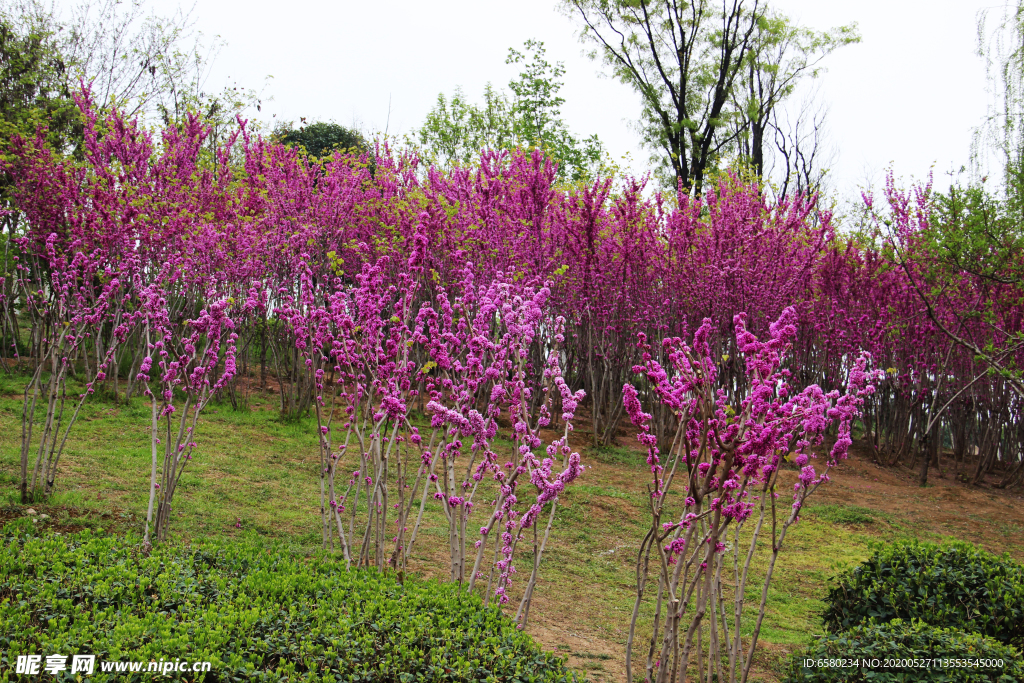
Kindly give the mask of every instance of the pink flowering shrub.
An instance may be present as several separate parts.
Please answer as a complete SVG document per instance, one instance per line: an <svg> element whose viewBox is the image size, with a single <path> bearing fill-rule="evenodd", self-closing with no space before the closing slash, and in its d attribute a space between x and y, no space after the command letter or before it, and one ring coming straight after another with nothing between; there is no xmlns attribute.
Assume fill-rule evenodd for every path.
<svg viewBox="0 0 1024 683"><path fill-rule="evenodd" d="M471 590L486 577L488 594L504 604L516 572L516 551L530 545L534 561L520 606L520 623L524 625L560 493L582 473L580 457L568 444L575 410L584 392L571 392L563 378L559 360L564 322L547 312L549 287L497 274L495 281L478 285L471 263L465 266L458 286L426 292L420 251L415 250L404 263L396 264L386 257L364 267L352 287L339 277L317 282L308 266L302 271L299 297L285 296L277 313L291 331L316 395L313 404L319 436L321 462L320 495L324 546L339 547L349 565L389 567L403 574L429 504L441 509L448 525L449 578ZM429 420L429 429L422 433L411 415L416 405ZM479 499L484 481L491 480L492 501ZM553 429L560 420L561 432L543 439L540 431Z"/></svg>
<svg viewBox="0 0 1024 683"><path fill-rule="evenodd" d="M0 298L7 320L17 329L16 311L26 319L30 328L29 357L32 373L24 389L22 418L20 495L23 503L35 498L40 481L44 497L54 492L59 461L85 401L116 367L117 354L132 332L136 319L132 304L140 278L140 262L130 234L120 229L115 214L122 199L115 190L118 180L108 170L114 154L95 139L95 117L89 117L86 128L86 156L92 161L100 160L92 169L77 166L46 149L42 132L34 141L14 140L14 147L20 159L14 172L19 181L14 193L22 210L32 218L32 230L12 237L16 252L12 277L6 282L0 277ZM125 166L140 158L138 146L125 146L118 150ZM84 385L84 391L69 402L66 386L71 374ZM28 467L32 450L37 453L30 477ZM17 340L11 344L12 356L19 359ZM111 377L116 398L117 372ZM83 368L75 370L78 359L84 359ZM34 434L37 423L40 431L36 442Z"/></svg>
<svg viewBox="0 0 1024 683"><path fill-rule="evenodd" d="M244 296L252 281L245 263L237 263L230 255L250 236L232 225L224 204L233 181L227 170L227 148L220 150L214 165L204 167L198 153L207 132L196 118L164 133L160 155L148 135L114 112L100 123L86 93L79 100L85 121L83 163L64 159L43 147L41 134L35 142L15 141L19 156L10 171L18 180L14 195L30 227L14 241L18 249L13 287L4 289L3 303L9 321L17 311L29 320L33 373L25 389L22 437L22 498L34 496L38 474L42 475L44 496L53 492L59 460L84 401L103 385L118 399L120 375L128 365L127 397L139 387L152 403L150 496L146 543L155 527L156 539L166 539L172 499L185 464L192 458L198 417L211 398L235 373L236 332L233 317L254 307ZM85 387L71 411L64 408L68 375L74 375ZM38 453L31 479L26 475L30 446ZM41 393L47 409L40 421L36 405ZM42 435L34 442L34 426L41 423Z"/></svg>
<svg viewBox="0 0 1024 683"><path fill-rule="evenodd" d="M51 234L42 253L16 261L14 282L18 296L24 303L22 310L38 334L33 340L32 355L36 365L23 394L20 491L23 504L34 498L38 482L43 482L43 496L53 493L58 466L70 433L87 398L106 377L105 372L131 328L132 315L125 310L131 290L121 278L132 279L131 271L112 272L101 254L72 245L72 251L57 250L56 235ZM75 357L90 344L95 348L96 364L84 367L84 392L71 401L71 408L66 411L68 378ZM49 272L48 287L40 288L36 274L43 269ZM38 411L42 412L38 442L33 444L33 433ZM37 451L31 478L28 472L31 450Z"/></svg>
<svg viewBox="0 0 1024 683"><path fill-rule="evenodd" d="M829 469L846 455L851 442L850 429L866 397L875 391L867 353L850 358L846 391L823 392L816 384L799 390L790 385L791 374L782 365L795 340L797 319L794 309L786 308L763 342L747 330L744 314L734 318L735 340L746 369L747 393L731 405L719 384L721 361L712 355L709 339L714 324L707 318L688 344L678 337L665 338L657 351L640 335L641 364L632 369L647 381L658 401L674 415L675 425L670 448L662 452L633 384L623 386L624 407L647 451L650 525L638 555L638 592L627 643L627 671L632 681L634 643L640 611L652 570L658 575L653 629L643 668L646 681L683 680L694 655L702 669L700 652L708 652L707 665L720 681L745 681L751 667L773 571L790 525L797 521L807 497L828 478ZM746 649L740 640L744 597L752 559L767 532L770 554L756 623ZM800 468L789 505L778 502L780 466L784 458ZM822 445L827 427L836 423L838 436L820 465L813 449ZM707 622L709 643L701 642Z"/></svg>
<svg viewBox="0 0 1024 683"><path fill-rule="evenodd" d="M236 335L230 312L231 300L217 298L215 290L206 292L208 301L195 317L172 316L170 298L175 285L181 285L177 269L166 268L164 282L151 285L141 294L146 355L141 361L137 378L151 404L150 442L151 460L149 500L143 546L151 546L151 536L158 541L167 540L174 493L197 445L195 439L199 417L215 392L231 379L235 372Z"/></svg>

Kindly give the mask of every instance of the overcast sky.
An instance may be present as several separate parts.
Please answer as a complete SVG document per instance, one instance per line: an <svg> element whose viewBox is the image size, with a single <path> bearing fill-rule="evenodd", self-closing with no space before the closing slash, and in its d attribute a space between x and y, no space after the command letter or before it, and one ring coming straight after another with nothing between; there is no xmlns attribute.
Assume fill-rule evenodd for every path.
<svg viewBox="0 0 1024 683"><path fill-rule="evenodd" d="M585 135L596 133L615 156L631 154L631 168L642 173L648 157L631 125L639 110L638 98L627 88L601 75L601 66L583 56L575 22L559 13L553 0L486 1L448 0L405 2L286 2L199 0L194 11L198 29L208 36L219 35L227 42L207 83L213 90L230 81L259 89L274 99L262 111L285 120L332 120L370 132L406 133L420 124L440 92L449 93L457 86L476 99L488 81L503 88L518 69L504 64L507 49L533 37L545 42L550 60L566 63L563 116L573 131ZM818 80L819 100L829 106L828 134L835 151L831 183L842 195L851 196L866 179L880 179L890 164L902 178L924 178L933 167L937 184L947 182L946 173L968 162L972 129L981 122L988 99L982 60L976 55L977 15L984 7L999 15L1003 5L972 0L861 0L855 3L806 0L777 0L772 4L803 25L819 30L857 21L863 42L840 49L825 61L828 71ZM160 12L178 5L176 0L156 0Z"/></svg>

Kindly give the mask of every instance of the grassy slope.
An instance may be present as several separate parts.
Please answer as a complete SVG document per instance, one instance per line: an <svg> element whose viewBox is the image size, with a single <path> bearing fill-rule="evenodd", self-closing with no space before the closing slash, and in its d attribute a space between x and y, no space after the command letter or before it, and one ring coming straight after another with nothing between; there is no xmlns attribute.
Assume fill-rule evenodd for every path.
<svg viewBox="0 0 1024 683"><path fill-rule="evenodd" d="M643 499L646 466L639 451L625 448L585 451L585 461L593 467L563 497L531 616L531 631L547 646L570 656L570 662L596 680L621 680L621 654L634 598L636 548L644 532ZM907 538L937 540L950 535L973 540L990 549L1024 557L1024 518L985 512L985 506L908 489L910 504L891 505L892 493L861 490L872 472L840 473L791 530L769 596L758 669L770 681L781 657L820 631L818 618L829 575L868 556L870 543ZM276 396L253 397L251 412L236 412L225 406L212 406L199 424L199 450L176 495L172 533L178 538L261 535L310 549L320 544L318 462L313 422L283 423L275 417ZM137 399L127 407L96 399L85 406L61 467L56 496L38 510L51 513L55 527L102 526L139 530L145 514L149 466L147 406ZM3 518L24 514L16 501L21 405L18 380L1 380L0 385L0 506ZM427 515L423 538L413 555L413 569L427 576L446 573L446 532L439 511ZM760 599L760 585L754 581L746 594L749 612ZM935 506L964 518L961 527L930 511ZM875 488L902 486L890 472ZM763 570L765 554L762 550L755 561L755 573ZM744 631L748 634L753 619L747 619Z"/></svg>

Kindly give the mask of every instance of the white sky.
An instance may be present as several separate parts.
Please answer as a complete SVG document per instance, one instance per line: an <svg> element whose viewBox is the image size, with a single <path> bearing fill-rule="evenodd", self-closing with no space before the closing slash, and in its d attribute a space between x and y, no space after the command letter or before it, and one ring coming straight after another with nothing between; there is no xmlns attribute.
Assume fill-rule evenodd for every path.
<svg viewBox="0 0 1024 683"><path fill-rule="evenodd" d="M262 111L285 120L332 120L372 132L406 133L420 124L440 92L450 93L458 84L475 100L487 81L503 88L518 69L503 62L509 46L520 47L528 37L544 40L550 61L564 61L566 68L563 115L573 132L584 135L596 133L615 156L631 153L631 168L642 173L648 158L630 124L639 110L638 99L629 89L600 75L601 66L582 56L575 23L558 12L554 0L520 0L514 3L459 0L368 2L306 2L198 0L194 10L198 29L208 36L219 35L227 42L207 83L213 90L230 81L260 89L266 76L274 76L263 92L274 99ZM773 5L804 25L818 30L857 21L863 42L840 49L825 62L828 70L819 80L819 98L829 106L828 133L836 152L831 184L847 198L867 179L879 180L891 164L898 176L924 178L934 165L936 184L945 184L945 173L968 162L972 129L981 122L987 100L983 63L975 53L977 13L987 6L998 16L1002 4L975 0L862 0L855 2L776 0ZM166 12L177 4L176 0L156 0L158 11Z"/></svg>

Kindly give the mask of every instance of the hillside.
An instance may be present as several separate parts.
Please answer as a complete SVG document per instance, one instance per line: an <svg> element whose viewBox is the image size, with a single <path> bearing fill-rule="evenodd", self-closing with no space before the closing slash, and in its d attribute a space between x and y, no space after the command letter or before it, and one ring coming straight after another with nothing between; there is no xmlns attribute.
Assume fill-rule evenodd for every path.
<svg viewBox="0 0 1024 683"><path fill-rule="evenodd" d="M1024 496L983 486L974 489L956 481L951 472L933 477L928 488L918 488L914 474L905 469L885 469L873 464L866 450L855 445L852 457L833 472L832 480L816 491L802 520L792 528L773 581L759 647L758 676L773 681L782 657L803 645L820 627L817 617L829 578L840 568L865 559L872 543L908 538L937 541L953 538L971 541L987 549L1024 559ZM645 528L642 506L646 464L628 436L621 434L619 446L606 449L584 448L585 476L562 496L527 630L546 648L568 657L569 664L595 681L622 680L623 649L635 592L635 555ZM269 394L251 396L249 412L235 412L225 405L212 406L199 434L197 455L183 479L172 522L172 537L185 541L202 538L265 537L313 551L320 545L316 440L311 422L282 423L274 410L276 398ZM145 513L148 469L148 406L135 399L128 407L98 400L88 404L61 467L59 491L49 503L34 506L38 526L64 533L85 527L140 532ZM6 380L0 407L0 484L4 491L0 521L30 515L17 501L20 396L14 395L16 381ZM427 516L422 538L410 561L410 569L423 576L443 576L447 570L446 530L437 511ZM577 446L586 446L587 434L576 432ZM795 471L786 471L783 489L795 479Z"/></svg>

